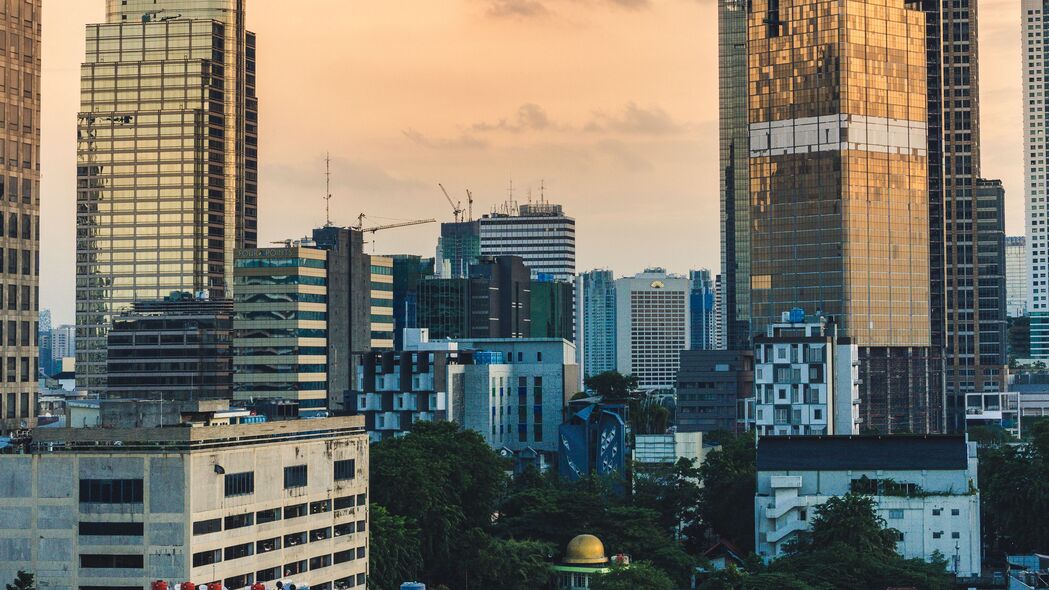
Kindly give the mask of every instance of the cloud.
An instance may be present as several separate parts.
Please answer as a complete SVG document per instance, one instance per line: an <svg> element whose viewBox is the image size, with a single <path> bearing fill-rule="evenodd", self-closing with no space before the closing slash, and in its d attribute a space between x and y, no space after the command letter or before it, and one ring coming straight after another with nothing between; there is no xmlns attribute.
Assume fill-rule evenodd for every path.
<svg viewBox="0 0 1049 590"><path fill-rule="evenodd" d="M514 133L519 133L523 131L540 131L553 129L557 127L541 106L533 103L526 103L519 107L512 123L509 118L502 118L496 123L480 122L472 125L471 130L478 132L503 131Z"/></svg>
<svg viewBox="0 0 1049 590"><path fill-rule="evenodd" d="M487 12L488 16L496 18L511 18L524 19L548 16L549 11L544 5L537 0L488 0L489 6Z"/></svg>
<svg viewBox="0 0 1049 590"><path fill-rule="evenodd" d="M456 138L431 138L412 128L409 128L402 131L404 136L417 145L428 148L437 149L483 149L488 147L488 142L482 139L479 139L465 133Z"/></svg>
<svg viewBox="0 0 1049 590"><path fill-rule="evenodd" d="M639 106L631 101L619 114L611 115L601 112L595 112L591 121L584 126L585 131L595 133L618 133L652 135L665 135L684 132L690 128L687 124L675 121L662 107L655 106L647 109Z"/></svg>

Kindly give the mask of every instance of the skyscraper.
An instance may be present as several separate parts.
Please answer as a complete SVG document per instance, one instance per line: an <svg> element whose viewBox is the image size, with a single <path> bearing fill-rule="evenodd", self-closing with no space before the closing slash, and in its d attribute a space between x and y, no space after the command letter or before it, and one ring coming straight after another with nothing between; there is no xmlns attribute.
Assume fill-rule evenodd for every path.
<svg viewBox="0 0 1049 590"><path fill-rule="evenodd" d="M668 274L664 268L650 268L632 277L626 277L615 280L616 370L623 374L637 376L640 388L671 388L675 386L681 358L681 351L689 349L690 335L688 323L689 313L689 280L684 276Z"/></svg>
<svg viewBox="0 0 1049 590"><path fill-rule="evenodd" d="M523 259L525 266L529 268L533 277L542 274L551 275L554 280L572 282L575 276L575 220L565 215L562 206L543 201L519 205L511 202L503 210L484 215L480 220L480 255L485 256L517 256Z"/></svg>
<svg viewBox="0 0 1049 590"><path fill-rule="evenodd" d="M1007 313L1009 317L1021 317L1027 315L1028 293L1028 286L1029 278L1027 270L1027 264L1026 241L1024 236L1007 236L1005 244L1006 286L1007 300Z"/></svg>
<svg viewBox="0 0 1049 590"><path fill-rule="evenodd" d="M254 34L245 30L245 0L107 0L107 22L88 25L78 129L77 198L77 265L78 385L89 390L104 386L106 332L113 318L137 300L157 299L172 291L209 292L213 299L231 296L234 249L257 246L257 105Z"/></svg>
<svg viewBox="0 0 1049 590"><path fill-rule="evenodd" d="M439 239L435 264L435 273L440 278L467 278L469 271L470 265L476 262L481 253L480 222L471 220L446 223L441 223L441 235Z"/></svg>
<svg viewBox="0 0 1049 590"><path fill-rule="evenodd" d="M714 342L715 332L715 297L714 284L710 271L706 269L690 271L690 313L689 324L691 343L690 350L712 350L717 349Z"/></svg>
<svg viewBox="0 0 1049 590"><path fill-rule="evenodd" d="M580 371L583 378L616 369L616 318L615 283L612 270L590 270L579 275L576 282L577 322L576 328L577 340L577 354L579 358Z"/></svg>
<svg viewBox="0 0 1049 590"><path fill-rule="evenodd" d="M833 317L845 336L859 347L862 415L866 429L881 431L937 432L943 429L943 393L930 344L930 286L927 93L925 38L926 15L900 0L874 0L862 3L838 3L815 0L795 0L781 10L780 0L754 0L750 6L746 40L749 69L750 276L751 332L759 333L793 307Z"/></svg>
<svg viewBox="0 0 1049 590"><path fill-rule="evenodd" d="M1049 229L1047 211L1047 196L1049 192L1049 176L1045 173L1049 146L1047 133L1046 116L1049 99L1046 92L1045 73L1049 63L1049 49L1045 27L1049 25L1049 2L1042 0L1021 0L1023 68L1024 137L1027 251L1029 280L1028 311L1030 315L1030 353L1032 358L1049 359Z"/></svg>
<svg viewBox="0 0 1049 590"><path fill-rule="evenodd" d="M721 211L721 279L718 291L721 313L720 329L722 340L720 348L743 350L750 348L750 255L750 207L748 101L748 62L747 43L748 3L744 0L718 0L719 98L719 135L720 163L719 168Z"/></svg>
<svg viewBox="0 0 1049 590"><path fill-rule="evenodd" d="M6 296L4 333L0 340L4 357L0 364L5 376L0 387L0 434L6 434L16 429L34 426L39 358L37 343L39 294L40 128L41 22L41 0L30 0L23 2L7 2L0 6L0 21L4 22L5 43L0 44L0 72L6 72L0 83L0 117L6 118L6 126L0 120L0 154L6 154L0 161L4 169L0 184L0 233L5 239L6 259L0 259L4 288L0 289L0 295Z"/></svg>

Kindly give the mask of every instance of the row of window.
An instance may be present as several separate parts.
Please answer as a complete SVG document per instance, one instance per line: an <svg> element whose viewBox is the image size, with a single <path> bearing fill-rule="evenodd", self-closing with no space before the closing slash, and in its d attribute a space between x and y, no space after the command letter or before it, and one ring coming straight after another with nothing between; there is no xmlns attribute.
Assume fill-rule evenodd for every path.
<svg viewBox="0 0 1049 590"><path fill-rule="evenodd" d="M198 552L193 554L192 559L193 568L267 553L285 548L289 548L357 533L363 533L367 531L366 521L360 520L330 527L326 527L307 531L306 530L266 539L234 545L228 547ZM364 547L338 552L346 555L355 552L363 557Z"/></svg>
<svg viewBox="0 0 1049 590"><path fill-rule="evenodd" d="M334 501L328 500L323 500L275 508L218 518L193 522L192 529L195 536L236 529L256 525L261 525L282 520L289 520L309 515L321 514L335 510L341 510L366 505L367 499L366 493L335 498Z"/></svg>

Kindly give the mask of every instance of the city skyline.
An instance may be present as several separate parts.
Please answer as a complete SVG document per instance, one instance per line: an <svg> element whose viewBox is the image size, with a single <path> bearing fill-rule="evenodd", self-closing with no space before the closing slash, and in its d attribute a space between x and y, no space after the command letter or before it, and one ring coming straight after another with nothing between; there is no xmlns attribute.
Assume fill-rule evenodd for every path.
<svg viewBox="0 0 1049 590"><path fill-rule="evenodd" d="M510 15L511 2L463 1L443 11L421 5L413 12L375 4L346 6L327 0L313 0L318 10L347 17L312 30L293 22L278 27L279 10L260 1L249 5L248 26L260 36L260 242L299 236L324 220L324 152L333 156L333 221L348 226L361 210L375 217L452 219L452 213L435 183L443 182L456 198L465 198L465 187L474 191L476 216L503 201L512 177L517 201L526 202L529 188L536 199L545 179L546 198L579 220L577 270L608 266L622 277L656 264L680 273L699 267L717 268L717 122L716 5L712 2L674 1L647 3L549 1L541 13ZM42 307L54 310L56 324L72 321L72 294L77 66L83 59L83 24L104 20L104 3L58 1L45 12L43 146ZM989 0L981 4L981 49L985 175L1006 181L1008 232L1019 235L1023 228L1020 96L1018 13L1005 0ZM439 229L435 224L381 235L374 252L432 255ZM290 44L318 51L317 58L299 69L294 89L314 89L315 106L296 115L300 98L284 81L295 56L272 49ZM411 47L391 48L381 67L368 58L369 48L403 44L405 31L425 53ZM573 58L552 63L548 56L566 50ZM324 78L340 67L346 73L332 83ZM430 97L425 109L418 108L420 97ZM699 76L666 72L700 71ZM467 58L486 53L497 58ZM347 106L369 116L354 116Z"/></svg>

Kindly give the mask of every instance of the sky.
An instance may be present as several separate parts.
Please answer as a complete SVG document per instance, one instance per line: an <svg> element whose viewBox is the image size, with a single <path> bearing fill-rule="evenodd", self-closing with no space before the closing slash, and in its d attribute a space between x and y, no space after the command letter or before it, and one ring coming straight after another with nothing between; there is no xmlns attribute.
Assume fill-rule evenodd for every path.
<svg viewBox="0 0 1049 590"><path fill-rule="evenodd" d="M719 264L716 0L297 0L291 12L285 0L248 0L248 25L258 36L258 91L260 107L260 243L304 236L325 221L325 154L331 153L333 223L351 226L362 211L374 226L409 219L452 220L452 210L437 186L441 182L457 201L473 191L475 217L512 197L519 202L541 197L561 205L577 222L577 269L610 268L622 276L656 265L678 273ZM85 24L104 21L104 0L48 0L44 6L42 106L42 246L41 309L52 309L54 324L74 322L75 248L75 129ZM1007 193L1007 230L1015 235L1023 232L1023 191L1019 1L981 0L980 39L983 175L1004 180ZM374 252L433 255L440 226L429 224L377 232Z"/></svg>

